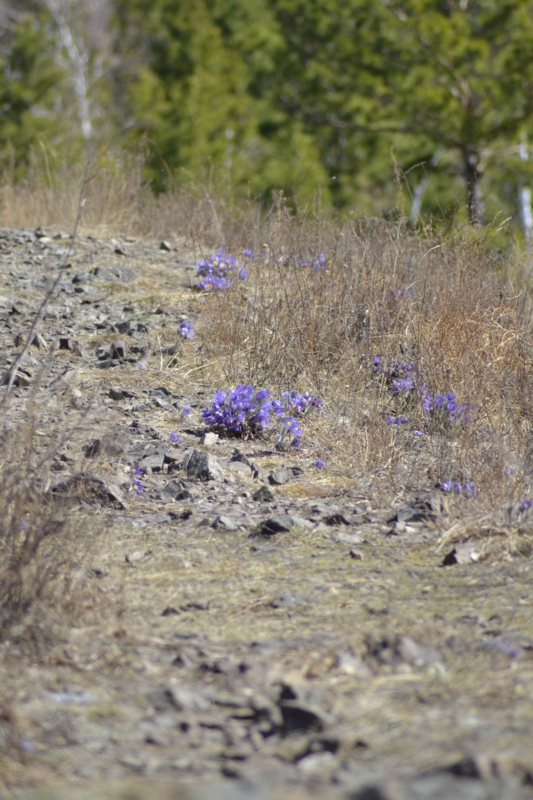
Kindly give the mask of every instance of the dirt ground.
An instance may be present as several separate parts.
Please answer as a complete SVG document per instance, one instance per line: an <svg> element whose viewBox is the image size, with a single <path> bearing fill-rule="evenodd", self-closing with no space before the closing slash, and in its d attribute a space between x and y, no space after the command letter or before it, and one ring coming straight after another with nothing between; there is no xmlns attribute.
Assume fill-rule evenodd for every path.
<svg viewBox="0 0 533 800"><path fill-rule="evenodd" d="M9 429L23 412L42 364L47 363L46 384L50 400L39 422L44 431L61 410L68 422L86 408L88 416L54 457L49 486L60 512L75 515L82 527L84 560L76 575L80 615L66 627L59 619L29 641L22 621L0 646L0 799L41 800L48 798L206 798L220 800L326 797L356 800L409 800L417 798L533 798L533 636L531 546L533 523L510 510L494 533L461 550L456 534L471 511L467 500L448 503L443 496L404 497L395 504L380 502L379 494L331 467L319 468L305 450L279 452L270 440L205 439L200 410L217 388L204 376L200 338L182 342L176 355L160 348L173 345L180 319L199 320L202 305L193 291L195 255L184 244L81 236L22 368L26 370L2 424ZM0 367L7 370L70 241L45 232L0 230ZM141 466L143 494L131 490L130 464Z"/></svg>

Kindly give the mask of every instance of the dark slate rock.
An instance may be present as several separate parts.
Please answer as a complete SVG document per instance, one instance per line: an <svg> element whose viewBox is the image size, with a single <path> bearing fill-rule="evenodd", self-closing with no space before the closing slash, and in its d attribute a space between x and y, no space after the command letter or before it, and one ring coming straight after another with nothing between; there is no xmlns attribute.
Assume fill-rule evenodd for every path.
<svg viewBox="0 0 533 800"><path fill-rule="evenodd" d="M252 499L257 502L269 502L275 500L275 495L272 491L268 486L264 485L257 490L252 496Z"/></svg>
<svg viewBox="0 0 533 800"><path fill-rule="evenodd" d="M112 343L111 350L111 358L116 359L125 358L125 348L124 343L120 340L116 340Z"/></svg>
<svg viewBox="0 0 533 800"><path fill-rule="evenodd" d="M103 361L107 360L111 358L111 350L109 346L100 345L96 350L96 355L99 360Z"/></svg>
<svg viewBox="0 0 533 800"><path fill-rule="evenodd" d="M101 439L94 439L92 442L88 443L82 447L82 451L86 458L92 458L96 456L100 453L101 449Z"/></svg>
<svg viewBox="0 0 533 800"><path fill-rule="evenodd" d="M197 479L205 481L210 480L219 480L223 477L223 473L216 459L209 453L199 450L193 450L186 464L187 476L191 479Z"/></svg>
<svg viewBox="0 0 533 800"><path fill-rule="evenodd" d="M170 502L180 500L189 499L191 495L182 482L181 482L172 478L161 491L160 494L161 499L165 502Z"/></svg>
<svg viewBox="0 0 533 800"><path fill-rule="evenodd" d="M152 387L149 391L149 396L152 397L157 397L155 396L167 398L172 396L172 392L164 386L160 386L156 387Z"/></svg>
<svg viewBox="0 0 533 800"><path fill-rule="evenodd" d="M133 334L135 329L133 327L131 321L127 320L126 321L122 321L114 324L114 327L117 333L131 335Z"/></svg>
<svg viewBox="0 0 533 800"><path fill-rule="evenodd" d="M417 498L411 502L404 504L397 508L395 514L390 518L389 522L404 522L408 523L419 522L435 521L438 515L441 513L444 500L441 496L428 496L430 497Z"/></svg>
<svg viewBox="0 0 533 800"><path fill-rule="evenodd" d="M288 532L294 525L293 519L288 514L281 514L272 517L260 523L257 533L261 535L274 535L283 532Z"/></svg>
<svg viewBox="0 0 533 800"><path fill-rule="evenodd" d="M128 450L128 456L135 461L139 461L146 457L159 456L165 458L167 453L168 445L160 442L141 442Z"/></svg>
<svg viewBox="0 0 533 800"><path fill-rule="evenodd" d="M326 724L324 716L320 711L312 706L297 700L283 700L278 704L283 718L282 727L282 731L283 735L293 734L297 732L318 731L323 730Z"/></svg>
<svg viewBox="0 0 533 800"><path fill-rule="evenodd" d="M118 386L110 387L109 393L109 397L114 400L121 400L129 398L132 398L136 395Z"/></svg>
<svg viewBox="0 0 533 800"><path fill-rule="evenodd" d="M336 512L325 517L323 520L324 523L331 526L342 525L350 525L350 521L346 518L344 514L340 512Z"/></svg>

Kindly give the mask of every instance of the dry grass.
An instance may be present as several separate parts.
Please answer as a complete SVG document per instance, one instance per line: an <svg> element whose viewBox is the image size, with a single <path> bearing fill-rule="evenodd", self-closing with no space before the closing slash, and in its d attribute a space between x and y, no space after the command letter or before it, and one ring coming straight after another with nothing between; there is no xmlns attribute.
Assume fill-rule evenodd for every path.
<svg viewBox="0 0 533 800"><path fill-rule="evenodd" d="M79 618L87 598L82 588L86 582L83 569L88 553L88 544L81 517L76 511L63 505L52 496L50 488L54 480L54 468L75 432L86 423L85 411L68 415L61 401L41 386L46 373L44 369L26 401L5 391L1 405L4 423L0 441L0 493L2 513L0 520L0 641L7 639L34 647L54 641L75 617Z"/></svg>
<svg viewBox="0 0 533 800"><path fill-rule="evenodd" d="M319 423L309 428L305 437L331 465L341 466L362 481L373 479L394 494L426 489L447 480L475 482L479 493L491 503L527 496L532 451L531 382L532 337L530 300L526 280L509 280L507 266L487 239L476 239L467 232L446 238L416 234L403 226L370 221L338 227L318 218L295 219L282 209L254 233L254 246L268 245L265 257L254 260L249 281L225 293L206 297L202 332L206 357L219 366L211 378L220 386L246 381L269 386L277 393L292 388L320 393L326 405ZM453 390L459 402L476 408L470 424L445 425L428 419L419 400L406 404L401 395L394 395L373 369L375 355L415 363L419 381L433 394ZM236 253L250 245L249 229L227 241L228 249ZM396 429L386 425L388 416L405 414L411 422ZM326 257L326 268L302 265L302 260L316 261L322 252ZM423 438L412 435L419 428L426 434Z"/></svg>

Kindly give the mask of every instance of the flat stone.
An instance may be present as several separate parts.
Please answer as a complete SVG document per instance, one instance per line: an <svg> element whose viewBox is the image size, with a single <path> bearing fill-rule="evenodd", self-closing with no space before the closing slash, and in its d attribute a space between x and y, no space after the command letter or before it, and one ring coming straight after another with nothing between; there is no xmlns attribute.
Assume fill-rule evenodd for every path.
<svg viewBox="0 0 533 800"><path fill-rule="evenodd" d="M214 529L224 529L229 531L233 531L238 529L239 527L238 523L231 517L226 515L218 515L214 521L211 525Z"/></svg>
<svg viewBox="0 0 533 800"><path fill-rule="evenodd" d="M209 431L202 434L200 441L201 444L207 446L211 446L217 443L220 437L215 432Z"/></svg>
<svg viewBox="0 0 533 800"><path fill-rule="evenodd" d="M91 273L95 277L101 280L107 281L124 282L129 282L135 279L137 276L134 270L126 267L109 266L107 267L97 267L92 270Z"/></svg>
<svg viewBox="0 0 533 800"><path fill-rule="evenodd" d="M357 534L353 534L341 532L339 532L334 537L336 541L342 544L355 545L362 543L364 541L363 537Z"/></svg>

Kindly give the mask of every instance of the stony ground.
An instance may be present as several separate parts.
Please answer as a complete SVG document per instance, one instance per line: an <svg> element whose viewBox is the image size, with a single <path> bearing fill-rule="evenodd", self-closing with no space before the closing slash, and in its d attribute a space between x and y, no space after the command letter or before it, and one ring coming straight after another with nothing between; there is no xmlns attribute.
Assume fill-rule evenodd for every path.
<svg viewBox="0 0 533 800"><path fill-rule="evenodd" d="M466 501L449 508L443 495L406 498L388 506L334 469L319 469L305 451L279 452L270 440L227 440L204 430L199 412L215 388L204 375L200 343L183 342L177 354L160 350L173 344L180 319L196 320L200 306L192 289L195 256L182 244L81 236L18 375L17 402L2 422L7 428L17 419L45 362L49 406L42 411L42 430L64 412L66 423L85 409L88 416L54 458L49 487L57 505L83 520L87 557L79 575L80 623L44 645L24 649L14 630L0 649L0 773L5 773L0 798L211 798L222 800L326 797L356 800L403 800L452 797L476 800L533 797L533 645L531 523L525 510L510 507L496 512L497 525L474 524ZM36 309L66 255L69 237L42 231L0 231L0 368L7 370L28 331ZM141 467L144 493L131 492L130 463Z"/></svg>

